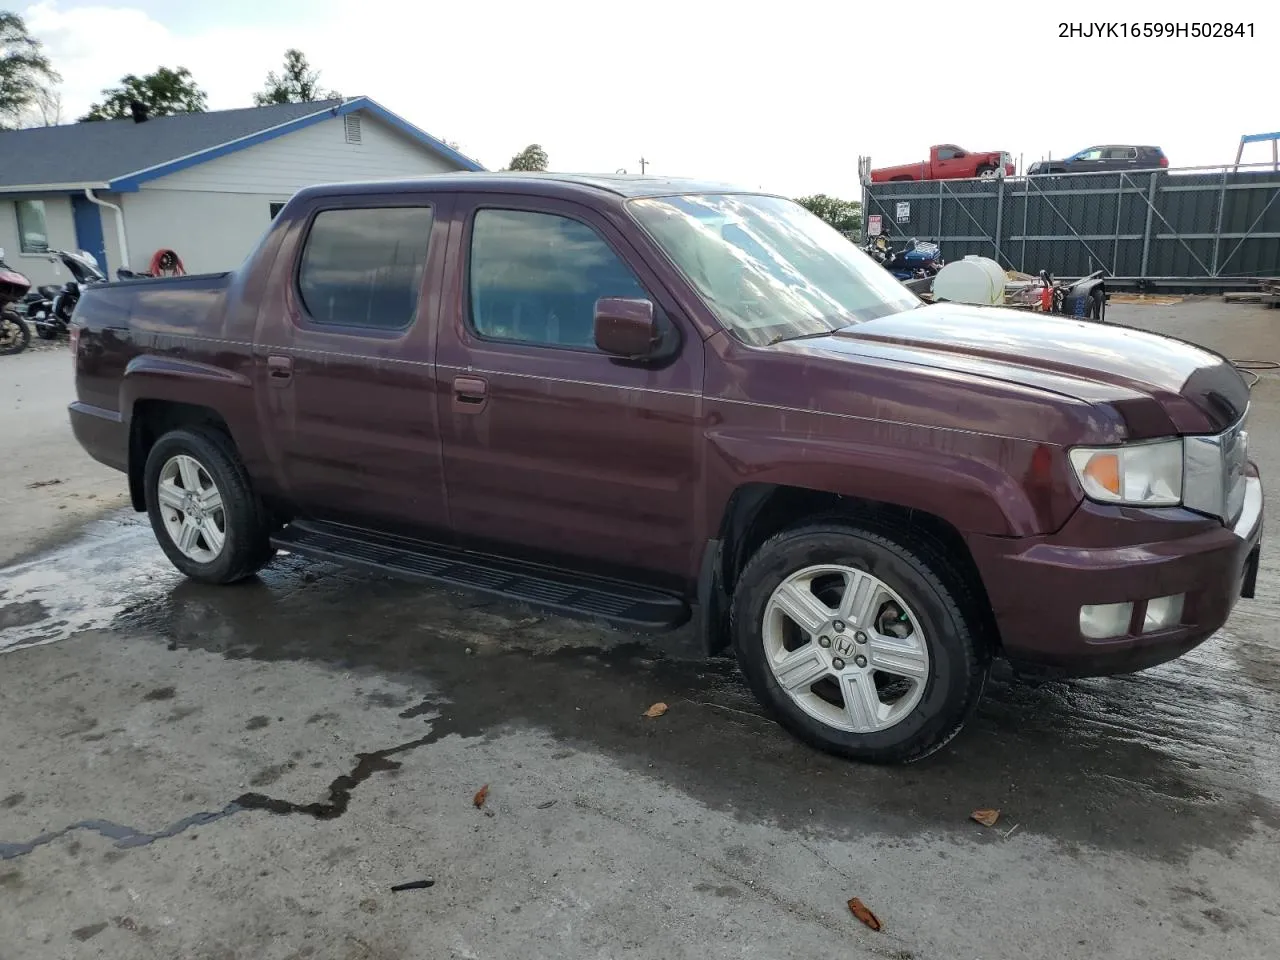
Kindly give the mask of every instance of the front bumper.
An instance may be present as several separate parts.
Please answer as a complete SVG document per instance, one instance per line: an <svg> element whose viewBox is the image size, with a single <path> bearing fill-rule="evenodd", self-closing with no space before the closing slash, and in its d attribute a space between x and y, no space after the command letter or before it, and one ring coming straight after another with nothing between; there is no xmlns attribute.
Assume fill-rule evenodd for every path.
<svg viewBox="0 0 1280 960"><path fill-rule="evenodd" d="M1234 528L1183 509L1155 511L1108 507L1086 502L1057 535L1020 539L973 536L967 539L987 590L1006 656L1016 665L1065 675L1084 676L1133 672L1178 657L1207 639L1225 623L1239 596L1252 597L1263 527L1264 503L1261 481L1251 468L1243 508ZM1134 612L1128 633L1112 639L1090 640L1081 634L1079 619L1081 605L1134 602ZM1181 622L1171 628L1141 633L1147 600L1180 593L1186 596Z"/></svg>

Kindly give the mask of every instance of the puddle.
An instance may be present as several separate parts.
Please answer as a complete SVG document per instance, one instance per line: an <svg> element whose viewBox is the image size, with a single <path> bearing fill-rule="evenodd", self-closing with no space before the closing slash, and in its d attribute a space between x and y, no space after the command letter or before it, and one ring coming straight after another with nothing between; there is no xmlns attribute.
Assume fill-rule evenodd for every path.
<svg viewBox="0 0 1280 960"><path fill-rule="evenodd" d="M1280 827L1280 692L1272 682L1280 657L1244 619L1181 660L1132 676L1029 686L999 669L965 733L939 754L909 767L881 768L852 764L812 751L780 730L747 692L731 659L701 660L687 632L640 636L542 614L474 595L426 588L283 556L256 579L233 587L207 587L185 580L169 567L145 523L128 518L95 523L81 541L4 572L0 608L25 610L0 635L0 652L50 643L89 628L111 627L134 639L267 662L310 662L392 678L447 708L391 702L369 705L409 719L440 711L455 730L496 735L511 725L536 727L575 749L595 750L745 820L806 832L888 835L890 843L915 842L930 831L967 832L969 811L982 806L1015 811L1020 829L1074 846L1124 850L1148 858L1180 859L1205 846L1228 850L1263 824ZM340 814L361 780L384 769L399 746L358 756L321 802L228 792L231 805L323 818ZM640 723L639 714L659 699L672 705L661 721Z"/></svg>

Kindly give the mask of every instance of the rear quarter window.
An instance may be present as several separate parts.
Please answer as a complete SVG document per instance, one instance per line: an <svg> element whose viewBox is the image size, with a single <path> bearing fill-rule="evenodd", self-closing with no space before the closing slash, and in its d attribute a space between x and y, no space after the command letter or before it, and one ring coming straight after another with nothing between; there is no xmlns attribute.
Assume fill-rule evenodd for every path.
<svg viewBox="0 0 1280 960"><path fill-rule="evenodd" d="M430 207L406 207L327 210L316 214L308 234L298 272L298 290L308 318L316 324L364 328L372 330L400 330L408 327L415 318L434 214Z"/></svg>

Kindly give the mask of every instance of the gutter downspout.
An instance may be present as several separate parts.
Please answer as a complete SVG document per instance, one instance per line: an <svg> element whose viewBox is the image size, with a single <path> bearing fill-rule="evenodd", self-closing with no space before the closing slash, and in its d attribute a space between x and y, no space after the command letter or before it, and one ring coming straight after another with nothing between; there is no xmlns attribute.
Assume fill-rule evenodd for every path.
<svg viewBox="0 0 1280 960"><path fill-rule="evenodd" d="M121 261L120 266L128 270L130 262L125 229L123 209L119 206L99 198L94 194L93 188L85 187L84 192L87 199L98 206L107 208L113 211L115 215L116 232ZM107 264L103 265L104 272Z"/></svg>

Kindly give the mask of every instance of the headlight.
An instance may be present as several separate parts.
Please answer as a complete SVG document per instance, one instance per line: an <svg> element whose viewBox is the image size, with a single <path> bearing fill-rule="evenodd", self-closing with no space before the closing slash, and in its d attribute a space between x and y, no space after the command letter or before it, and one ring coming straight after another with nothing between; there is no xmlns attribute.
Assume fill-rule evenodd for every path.
<svg viewBox="0 0 1280 960"><path fill-rule="evenodd" d="M1182 500L1183 444L1181 438L1165 441L1099 448L1075 448L1069 451L1070 460L1085 493L1091 499L1106 503L1152 506L1178 505Z"/></svg>

